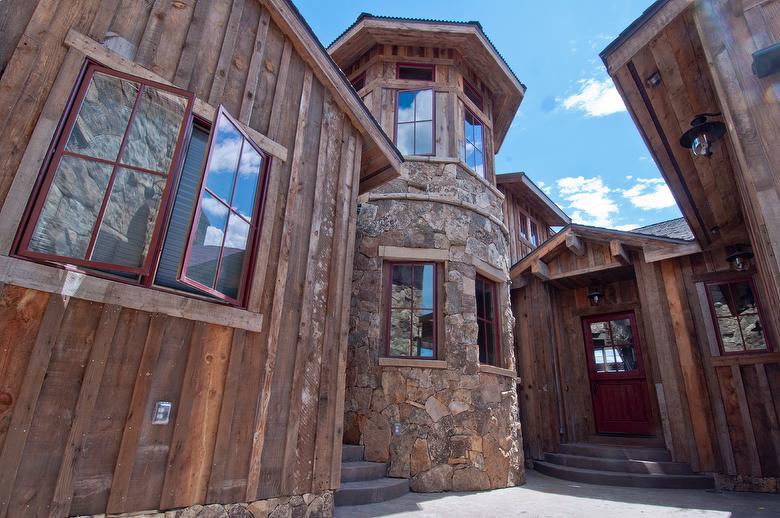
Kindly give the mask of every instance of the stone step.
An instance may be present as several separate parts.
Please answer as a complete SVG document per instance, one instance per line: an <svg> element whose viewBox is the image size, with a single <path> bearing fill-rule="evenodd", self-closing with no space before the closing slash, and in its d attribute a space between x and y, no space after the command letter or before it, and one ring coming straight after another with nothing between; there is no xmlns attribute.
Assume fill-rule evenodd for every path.
<svg viewBox="0 0 780 518"><path fill-rule="evenodd" d="M559 465L546 462L534 461L534 469L543 474L567 480L585 483L615 486L647 488L690 489L709 489L714 487L714 482L711 476L699 475L636 474L632 473L592 470Z"/></svg>
<svg viewBox="0 0 780 518"><path fill-rule="evenodd" d="M340 488L336 490L334 500L336 506L351 506L382 502L399 497L409 492L409 480L405 479L387 478L382 478L374 480L346 482L342 483Z"/></svg>
<svg viewBox="0 0 780 518"><path fill-rule="evenodd" d="M364 446L360 445L342 444L342 462L347 462L360 461L364 460Z"/></svg>
<svg viewBox="0 0 780 518"><path fill-rule="evenodd" d="M672 460L670 453L667 450L659 448L645 448L625 446L614 446L586 443L565 443L560 445L560 453L574 455L604 458L664 462L668 462Z"/></svg>
<svg viewBox="0 0 780 518"><path fill-rule="evenodd" d="M664 449L665 445L662 438L655 437L608 435L592 435L588 437L587 442L590 443L612 446L625 446L651 448L657 448Z"/></svg>
<svg viewBox="0 0 780 518"><path fill-rule="evenodd" d="M349 462L342 462L341 473L341 482L348 482L373 480L385 477L387 473L387 465L383 463L360 461L351 461Z"/></svg>
<svg viewBox="0 0 780 518"><path fill-rule="evenodd" d="M544 461L552 464L594 470L642 474L690 475L694 473L688 464L675 462L655 461L625 459L603 458L555 453L544 453Z"/></svg>

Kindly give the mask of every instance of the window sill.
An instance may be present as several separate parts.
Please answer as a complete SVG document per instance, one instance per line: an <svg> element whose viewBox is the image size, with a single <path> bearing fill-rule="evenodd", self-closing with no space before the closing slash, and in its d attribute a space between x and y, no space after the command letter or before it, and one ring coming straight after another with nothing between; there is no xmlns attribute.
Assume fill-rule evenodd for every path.
<svg viewBox="0 0 780 518"><path fill-rule="evenodd" d="M756 351L752 352L744 352L723 354L719 356L713 356L711 359L713 367L739 365L747 365L771 363L775 363L780 362L780 352L764 351Z"/></svg>
<svg viewBox="0 0 780 518"><path fill-rule="evenodd" d="M154 289L119 282L12 257L0 256L0 282L59 295L130 308L150 313L159 313L181 318L258 332L262 329L263 315L246 310Z"/></svg>
<svg viewBox="0 0 780 518"><path fill-rule="evenodd" d="M485 373L492 374L505 377L513 378L513 379L517 378L517 373L511 369L507 369L491 365L483 364L479 364L479 373Z"/></svg>
<svg viewBox="0 0 780 518"><path fill-rule="evenodd" d="M447 362L443 360L420 359L410 358L397 358L381 357L379 360L379 367L405 367L420 368L443 369L447 369Z"/></svg>

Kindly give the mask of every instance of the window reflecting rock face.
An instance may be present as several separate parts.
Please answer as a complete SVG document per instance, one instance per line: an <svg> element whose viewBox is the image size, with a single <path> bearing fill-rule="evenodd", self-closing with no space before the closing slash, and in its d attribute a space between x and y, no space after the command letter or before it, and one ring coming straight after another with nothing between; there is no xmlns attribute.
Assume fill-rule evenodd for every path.
<svg viewBox="0 0 780 518"><path fill-rule="evenodd" d="M389 321L388 338L389 342L388 352L390 356L434 358L435 354L435 264L393 264L390 266Z"/></svg>
<svg viewBox="0 0 780 518"><path fill-rule="evenodd" d="M712 283L707 286L713 316L716 323L721 345L724 353L733 353L768 350L767 344L760 318L751 282L746 280L721 283Z"/></svg>

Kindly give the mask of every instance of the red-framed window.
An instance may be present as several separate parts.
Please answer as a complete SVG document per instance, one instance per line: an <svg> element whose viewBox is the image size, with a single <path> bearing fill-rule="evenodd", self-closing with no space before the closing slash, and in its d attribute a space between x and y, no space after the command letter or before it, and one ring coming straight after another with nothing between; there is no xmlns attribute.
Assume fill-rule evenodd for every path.
<svg viewBox="0 0 780 518"><path fill-rule="evenodd" d="M401 90L397 92L396 113L395 142L402 155L433 155L435 138L434 131L434 94L432 89L423 89L421 90Z"/></svg>
<svg viewBox="0 0 780 518"><path fill-rule="evenodd" d="M467 108L464 107L464 139L463 158L465 163L477 174L481 177L485 179L484 154L484 138L483 125L480 119L472 112Z"/></svg>
<svg viewBox="0 0 780 518"><path fill-rule="evenodd" d="M530 225L530 241L533 246L538 246L540 241L539 238L539 233L538 226L535 221L529 219Z"/></svg>
<svg viewBox="0 0 780 518"><path fill-rule="evenodd" d="M484 102L482 96L476 88L471 85L468 81L464 80L463 85L463 91L465 96L474 103L475 106L480 110L484 110Z"/></svg>
<svg viewBox="0 0 780 518"><path fill-rule="evenodd" d="M386 274L386 356L391 357L422 358L432 359L437 357L437 333L438 329L437 314L437 289L438 283L437 264L424 262L385 262Z"/></svg>
<svg viewBox="0 0 780 518"><path fill-rule="evenodd" d="M435 80L435 65L429 64L418 64L398 63L396 71L397 79L408 80L434 82Z"/></svg>
<svg viewBox="0 0 780 518"><path fill-rule="evenodd" d="M524 239L528 240L528 219L526 215L521 210L519 213L519 230L520 236Z"/></svg>
<svg viewBox="0 0 780 518"><path fill-rule="evenodd" d="M475 279L475 288L477 308L479 359L481 364L501 366L499 313L496 283L478 274Z"/></svg>
<svg viewBox="0 0 780 518"><path fill-rule="evenodd" d="M359 91L364 88L365 84L366 75L365 72L363 72L351 80L351 83L353 87L356 91Z"/></svg>
<svg viewBox="0 0 780 518"><path fill-rule="evenodd" d="M772 351L772 348L762 324L761 309L756 294L755 286L751 277L742 277L716 281L712 281L705 284L712 317L715 324L717 337L722 354L756 353Z"/></svg>
<svg viewBox="0 0 780 518"><path fill-rule="evenodd" d="M244 303L251 261L247 252L258 235L269 161L221 106L213 122L197 119L192 113L194 94L112 70L87 60L54 140L14 244L14 255L105 278L224 301L238 306ZM202 184L219 191L217 166L236 162L235 181L229 186L234 192L222 209L226 214L225 235L220 244L221 273L216 284L207 286L185 275L193 261L197 225L193 223L193 212L205 205ZM225 137L230 126L241 138ZM210 180L203 180L204 162Z"/></svg>
<svg viewBox="0 0 780 518"><path fill-rule="evenodd" d="M224 108L220 106L212 132L208 154L187 248L182 267L181 281L214 296L236 303L242 302L245 289L242 281L246 279L252 247L257 231L267 176L265 156Z"/></svg>
<svg viewBox="0 0 780 518"><path fill-rule="evenodd" d="M93 63L89 63L51 160L44 173L40 193L32 207L29 224L22 235L17 252L23 257L134 274L150 274L162 228L160 213L171 195L171 180L177 170L194 98L192 93L114 71Z"/></svg>

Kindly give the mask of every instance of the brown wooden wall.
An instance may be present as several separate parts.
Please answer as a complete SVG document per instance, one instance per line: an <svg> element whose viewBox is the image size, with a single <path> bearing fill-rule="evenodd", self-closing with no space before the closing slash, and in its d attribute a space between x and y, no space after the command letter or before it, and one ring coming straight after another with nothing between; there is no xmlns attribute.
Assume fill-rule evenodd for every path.
<svg viewBox="0 0 780 518"><path fill-rule="evenodd" d="M656 436L664 441L676 461L689 462L696 471L749 477L743 488L760 488L762 478L780 476L780 354L774 352L725 356L720 353L706 299L703 281L732 275L721 252L708 252L646 264L638 252L632 253L633 273L625 280L602 281L606 300L594 309L587 299L587 286L558 278L546 283L530 275L524 287L512 291L518 368L522 383L519 401L526 455L540 459L545 451L556 451L560 442L587 441L595 432L581 321L582 316L632 310L636 313L656 427ZM551 278L569 268L576 274L576 261L564 252L549 262ZM594 273L586 282L598 282L605 274ZM592 246L601 246L587 242L586 257Z"/></svg>
<svg viewBox="0 0 780 518"><path fill-rule="evenodd" d="M288 160L273 159L248 312L263 320L260 332L254 332L61 295L23 288L7 281L0 292L0 517L99 513L173 508L206 502L241 502L335 488L339 485L346 329L354 240L354 218L363 139L261 3L256 0L173 1L99 0L41 0L35 7L0 80L0 203L4 200L28 145L45 151L85 56L62 43L70 28L101 42L107 33L119 34L137 48L135 63L215 106L221 103L242 122L288 149ZM149 424L156 400L173 401L173 420L163 427ZM5 49L14 34L1 32L0 49ZM113 283L111 293L122 293L123 284Z"/></svg>
<svg viewBox="0 0 780 518"><path fill-rule="evenodd" d="M504 207L504 220L509 230L510 240L509 239L510 264L514 264L527 255L534 249L529 240L523 238L520 234L520 212L524 213L527 218L531 218L537 223L539 234L539 245L551 237L550 228L538 211L533 208L525 198L504 187L498 187L505 196Z"/></svg>

